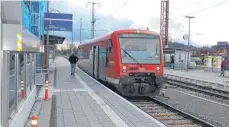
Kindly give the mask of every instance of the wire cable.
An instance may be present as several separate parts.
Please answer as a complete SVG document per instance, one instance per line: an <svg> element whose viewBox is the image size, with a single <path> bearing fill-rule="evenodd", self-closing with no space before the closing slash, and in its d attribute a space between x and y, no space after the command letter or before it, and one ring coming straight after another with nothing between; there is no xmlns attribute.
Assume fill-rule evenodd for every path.
<svg viewBox="0 0 229 127"><path fill-rule="evenodd" d="M128 0L126 1L122 4L121 5L118 9L118 10L127 5L130 1L131 0ZM108 16L104 18L103 17L102 21L106 21L109 16ZM111 14L117 11L117 9L115 9L115 11L111 13ZM100 19L100 21L101 21L101 20ZM99 21L99 23L100 23L100 22Z"/></svg>
<svg viewBox="0 0 229 127"><path fill-rule="evenodd" d="M200 12L205 11L212 8L223 5L229 2L229 0L228 1L224 1L224 2L213 5L205 8L201 9L191 12L178 16L180 17L170 18L174 20L175 19L183 17L187 15L194 14Z"/></svg>
<svg viewBox="0 0 229 127"><path fill-rule="evenodd" d="M223 5L229 2L229 1L224 1L224 2L210 6L206 8L201 9L196 11L191 12L185 15L187 15L197 13L203 11L213 8L219 6Z"/></svg>
<svg viewBox="0 0 229 127"><path fill-rule="evenodd" d="M179 7L172 10L177 10L181 11L178 9L181 9L189 7L193 5L195 5L200 3L206 0L201 0L194 2L180 7Z"/></svg>

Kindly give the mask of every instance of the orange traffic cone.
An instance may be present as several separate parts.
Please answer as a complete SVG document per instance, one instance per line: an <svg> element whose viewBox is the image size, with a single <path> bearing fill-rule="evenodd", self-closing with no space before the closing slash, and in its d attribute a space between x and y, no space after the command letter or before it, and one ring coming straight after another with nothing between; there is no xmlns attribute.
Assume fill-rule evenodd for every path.
<svg viewBox="0 0 229 127"><path fill-rule="evenodd" d="M32 116L31 127L37 127L37 122L38 124L37 120L37 116Z"/></svg>
<svg viewBox="0 0 229 127"><path fill-rule="evenodd" d="M25 98L24 97L24 81L22 79L21 84L21 99Z"/></svg>
<svg viewBox="0 0 229 127"><path fill-rule="evenodd" d="M46 81L45 88L45 93L44 100L48 100L48 81Z"/></svg>

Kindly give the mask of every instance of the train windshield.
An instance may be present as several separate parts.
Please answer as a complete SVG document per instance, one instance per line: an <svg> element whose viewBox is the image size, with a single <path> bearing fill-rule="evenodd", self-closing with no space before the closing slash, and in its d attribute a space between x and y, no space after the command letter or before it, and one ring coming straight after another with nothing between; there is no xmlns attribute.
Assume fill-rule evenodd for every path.
<svg viewBox="0 0 229 127"><path fill-rule="evenodd" d="M135 61L131 58L132 57L137 60L140 64L160 64L160 41L159 36L152 36L154 35L147 36L143 36L140 35L136 37L135 35L134 37L128 36L129 37L119 36L119 38L120 48L125 50L127 52L126 54L123 50L120 50L121 52L122 63L136 63L136 61ZM128 53L129 54L128 56L127 53Z"/></svg>

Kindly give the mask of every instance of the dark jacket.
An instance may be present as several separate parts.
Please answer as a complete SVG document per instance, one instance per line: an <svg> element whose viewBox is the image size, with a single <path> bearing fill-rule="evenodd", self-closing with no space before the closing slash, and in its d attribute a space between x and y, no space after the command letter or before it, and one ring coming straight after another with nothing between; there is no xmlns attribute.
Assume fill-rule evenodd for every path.
<svg viewBox="0 0 229 127"><path fill-rule="evenodd" d="M171 63L174 64L174 57L171 57Z"/></svg>
<svg viewBox="0 0 229 127"><path fill-rule="evenodd" d="M72 54L69 58L69 62L72 64L76 64L76 63L79 59L77 56L73 55Z"/></svg>

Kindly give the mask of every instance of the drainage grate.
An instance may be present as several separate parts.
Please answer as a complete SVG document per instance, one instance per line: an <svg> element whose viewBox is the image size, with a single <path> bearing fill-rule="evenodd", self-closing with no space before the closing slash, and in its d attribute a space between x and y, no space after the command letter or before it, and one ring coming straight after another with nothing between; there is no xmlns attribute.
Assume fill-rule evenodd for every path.
<svg viewBox="0 0 229 127"><path fill-rule="evenodd" d="M57 127L57 119L56 121L57 118L56 109L57 111L56 106L56 95L53 95L52 97L52 101L51 114L50 120L49 124L50 122L50 127Z"/></svg>

